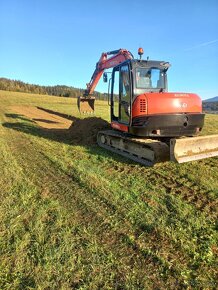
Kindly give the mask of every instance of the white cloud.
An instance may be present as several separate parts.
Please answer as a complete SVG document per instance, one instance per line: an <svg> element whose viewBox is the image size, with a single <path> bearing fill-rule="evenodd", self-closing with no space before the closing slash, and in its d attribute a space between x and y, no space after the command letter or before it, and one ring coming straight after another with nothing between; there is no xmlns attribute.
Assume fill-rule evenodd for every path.
<svg viewBox="0 0 218 290"><path fill-rule="evenodd" d="M208 42L204 42L190 48L184 50L186 51L190 51L198 48L201 47L207 46L215 43L218 42L218 39L216 39Z"/></svg>

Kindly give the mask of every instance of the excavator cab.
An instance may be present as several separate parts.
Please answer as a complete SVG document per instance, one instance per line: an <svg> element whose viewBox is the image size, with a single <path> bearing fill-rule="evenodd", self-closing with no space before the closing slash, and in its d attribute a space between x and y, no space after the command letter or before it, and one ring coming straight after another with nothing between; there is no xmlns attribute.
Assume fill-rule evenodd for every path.
<svg viewBox="0 0 218 290"><path fill-rule="evenodd" d="M134 108L133 104L136 100L138 96L142 95L139 107L140 112L138 113L146 115L146 99L143 95L146 93L154 93L167 92L167 71L170 65L168 62L154 61L128 60L114 67L112 74L112 83L110 99L111 109L111 120L120 123L128 125L132 124L132 120L134 113Z"/></svg>

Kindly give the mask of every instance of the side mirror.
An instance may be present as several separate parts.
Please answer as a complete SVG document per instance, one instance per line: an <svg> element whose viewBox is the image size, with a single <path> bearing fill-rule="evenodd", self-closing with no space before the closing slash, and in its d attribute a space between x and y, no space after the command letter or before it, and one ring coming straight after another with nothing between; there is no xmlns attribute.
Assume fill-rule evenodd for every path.
<svg viewBox="0 0 218 290"><path fill-rule="evenodd" d="M106 71L104 74L103 72L103 81L106 83L108 80Z"/></svg>

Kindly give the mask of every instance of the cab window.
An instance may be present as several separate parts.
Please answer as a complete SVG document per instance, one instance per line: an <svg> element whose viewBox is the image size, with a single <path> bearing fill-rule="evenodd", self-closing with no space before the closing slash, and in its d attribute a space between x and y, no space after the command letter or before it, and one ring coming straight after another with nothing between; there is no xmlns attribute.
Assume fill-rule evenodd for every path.
<svg viewBox="0 0 218 290"><path fill-rule="evenodd" d="M135 72L136 82L136 87L140 89L159 89L164 88L164 72L161 70L157 68L136 68Z"/></svg>

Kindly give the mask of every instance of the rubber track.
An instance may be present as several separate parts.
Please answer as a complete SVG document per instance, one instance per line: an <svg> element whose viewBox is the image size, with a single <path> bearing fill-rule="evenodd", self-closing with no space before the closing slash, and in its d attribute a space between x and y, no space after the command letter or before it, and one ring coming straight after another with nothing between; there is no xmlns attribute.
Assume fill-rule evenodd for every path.
<svg viewBox="0 0 218 290"><path fill-rule="evenodd" d="M103 148L118 154L136 162L142 164L146 166L153 166L155 163L169 160L169 146L165 143L160 141L149 139L142 139L132 138L120 132L111 130L106 130L108 131L101 131L98 133L97 140L98 145ZM126 140L125 141L125 143L133 143L142 145L142 151L144 147L154 153L154 160L150 160L140 156L130 151L114 147L113 145L102 143L101 140L100 136L103 136Z"/></svg>

